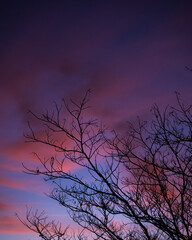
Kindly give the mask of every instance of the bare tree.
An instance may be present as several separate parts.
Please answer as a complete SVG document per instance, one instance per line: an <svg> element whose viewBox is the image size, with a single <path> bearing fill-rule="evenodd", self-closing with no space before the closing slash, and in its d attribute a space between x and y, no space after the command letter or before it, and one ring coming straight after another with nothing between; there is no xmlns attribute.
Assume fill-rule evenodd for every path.
<svg viewBox="0 0 192 240"><path fill-rule="evenodd" d="M28 209L27 207L26 220L27 221L23 221L17 214L17 216L22 223L28 228L32 231L38 234L41 239L47 240L51 240L55 239L60 240L74 240L76 239L81 240L86 238L82 238L83 234L83 232L76 236L71 234L68 234L68 227L67 227L63 229L60 223L55 221L47 221L48 217L46 216L44 211L42 212L37 211L39 210L33 211L32 209Z"/></svg>
<svg viewBox="0 0 192 240"><path fill-rule="evenodd" d="M30 134L26 135L27 141L51 146L62 157L52 156L48 159L42 159L37 155L42 167L34 170L25 167L26 173L34 175L41 175L54 182L55 187L49 196L67 209L72 219L80 226L91 234L89 239L122 240L134 240L138 239L157 240L169 239L176 240L187 240L192 239L192 123L191 106L185 106L181 101L177 93L177 108L168 106L162 114L157 105L153 106L152 110L153 119L145 123L138 118L137 124L129 124L127 132L123 137L115 132L110 132L102 127L96 119L89 119L87 113L89 92L87 92L82 101L78 102L71 101L69 106L64 100L64 105L68 115L63 119L63 108L56 106L55 111L51 113L47 112L41 115L31 114L45 126L45 133L43 137L35 133L29 124ZM41 239L67 239L59 226L55 228L56 235L52 234L52 238L45 238L49 227L38 228ZM36 213L31 215L29 211L25 224L31 229L35 226L37 231L37 223L41 216ZM65 170L65 164L68 160L84 170L83 176ZM51 229L56 225L52 221ZM85 239L85 236L81 235L81 239ZM43 227L48 223L43 222Z"/></svg>

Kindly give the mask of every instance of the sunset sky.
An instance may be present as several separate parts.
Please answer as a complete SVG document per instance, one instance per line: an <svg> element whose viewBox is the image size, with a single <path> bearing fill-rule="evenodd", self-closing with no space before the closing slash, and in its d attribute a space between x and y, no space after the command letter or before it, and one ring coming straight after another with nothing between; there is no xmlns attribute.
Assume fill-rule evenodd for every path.
<svg viewBox="0 0 192 240"><path fill-rule="evenodd" d="M0 8L0 116L0 240L33 240L38 239L19 222L15 216L16 211L21 217L25 214L27 206L46 211L51 217L62 219L65 224L70 222L66 212L44 194L51 190L51 186L40 178L27 175L23 172L22 163L31 165L37 163L32 152L36 151L42 156L47 156L49 153L47 149L38 145L26 143L23 134L28 131L27 122L31 118L27 113L29 109L35 112L40 113L47 109L52 109L55 102L60 103L63 97L76 99L80 99L88 88L92 90L91 98L92 114L109 126L120 130L124 129L127 121L133 121L137 115L148 118L150 107L155 103L161 106L175 103L175 91L179 91L184 102L191 103L192 97L192 71L186 70L185 65L192 69L192 0L135 1L123 0L88 0L48 1L4 1Z"/></svg>

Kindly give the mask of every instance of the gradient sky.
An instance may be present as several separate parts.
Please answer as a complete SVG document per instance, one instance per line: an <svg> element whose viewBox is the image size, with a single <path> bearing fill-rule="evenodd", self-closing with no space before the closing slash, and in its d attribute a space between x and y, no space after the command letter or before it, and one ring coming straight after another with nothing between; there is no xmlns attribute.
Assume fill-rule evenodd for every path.
<svg viewBox="0 0 192 240"><path fill-rule="evenodd" d="M43 194L52 188L40 178L28 176L22 172L22 162L29 165L37 162L32 153L34 150L44 156L50 154L46 148L25 143L23 133L27 131L28 109L40 113L46 109L52 109L54 100L60 104L62 97L80 99L87 89L91 88L93 92L91 96L92 113L111 127L121 130L125 129L127 119L133 121L137 115L147 117L151 106L155 103L164 106L175 102L174 90L180 92L183 99L186 103L191 103L192 97L192 72L186 70L185 66L192 67L192 0L133 1L125 0L107 1L103 0L75 1L46 1L4 1L0 8L0 125L0 240L12 240L37 239L15 218L15 211L22 216L26 211L25 205L44 210L52 216L59 217L65 222L70 222L65 212L54 202Z"/></svg>

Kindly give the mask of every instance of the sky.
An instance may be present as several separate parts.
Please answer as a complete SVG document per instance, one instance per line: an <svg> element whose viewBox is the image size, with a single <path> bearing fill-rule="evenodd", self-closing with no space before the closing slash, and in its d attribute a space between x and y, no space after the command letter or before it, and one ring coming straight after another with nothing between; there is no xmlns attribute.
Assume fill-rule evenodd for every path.
<svg viewBox="0 0 192 240"><path fill-rule="evenodd" d="M15 212L24 217L26 210L26 206L44 210L52 217L59 218L64 222L71 223L65 211L45 195L53 187L41 179L23 173L22 163L27 164L37 164L37 160L31 152L35 152L47 157L51 152L42 146L26 143L23 134L28 131L27 122L30 118L28 109L40 114L47 109L53 109L54 102L61 103L62 99L81 99L88 88L92 90L90 103L93 107L92 114L109 126L120 131L125 130L127 121L133 121L137 115L148 118L151 106L155 103L163 107L169 104L175 104L175 91L180 92L183 101L190 104L192 99L192 73L184 67L192 68L192 2L188 0L135 1L111 0L47 1L2 1L0 10L0 166L0 240L30 240L39 238L22 225L15 216ZM69 165L69 169L73 167Z"/></svg>

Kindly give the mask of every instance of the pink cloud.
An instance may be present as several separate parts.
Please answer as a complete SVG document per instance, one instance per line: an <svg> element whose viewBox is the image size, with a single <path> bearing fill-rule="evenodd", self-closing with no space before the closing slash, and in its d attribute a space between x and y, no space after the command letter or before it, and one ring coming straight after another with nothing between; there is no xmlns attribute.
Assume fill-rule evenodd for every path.
<svg viewBox="0 0 192 240"><path fill-rule="evenodd" d="M12 206L2 202L0 202L0 211L5 211L16 210L16 207L14 206Z"/></svg>
<svg viewBox="0 0 192 240"><path fill-rule="evenodd" d="M38 165L39 165L39 161L37 157L36 157L34 153L36 153L43 159L47 159L52 157L53 156L58 158L61 159L63 158L63 152L59 153L55 151L54 147L48 146L44 144L40 143L26 143L25 140L27 139L21 138L23 139L18 139L17 141L8 144L2 148L0 152L3 157L3 159L0 165L3 168L11 170L20 171L24 170L22 164L22 163L27 166ZM66 161L65 166L65 171L74 170L78 167L75 164L68 161ZM38 137L43 139L46 138L43 131L36 133ZM64 147L68 148L72 148L73 147L71 142L67 141L65 141L65 143ZM61 135L57 136L54 137L58 140L58 145L64 140Z"/></svg>
<svg viewBox="0 0 192 240"><path fill-rule="evenodd" d="M28 229L20 222L19 221L16 216L1 216L0 219L0 233L13 234L20 234L33 233Z"/></svg>
<svg viewBox="0 0 192 240"><path fill-rule="evenodd" d="M35 178L32 177L30 178L23 173L23 174L19 180L18 177L14 175L14 176L6 171L2 171L1 173L0 180L0 186L16 189L25 191L34 192L35 192L42 195L42 189L44 189L44 191L48 191L48 187L42 180Z"/></svg>

